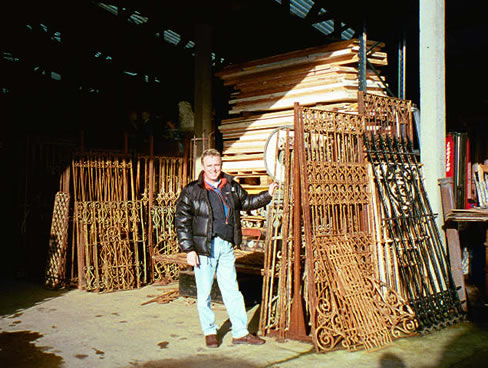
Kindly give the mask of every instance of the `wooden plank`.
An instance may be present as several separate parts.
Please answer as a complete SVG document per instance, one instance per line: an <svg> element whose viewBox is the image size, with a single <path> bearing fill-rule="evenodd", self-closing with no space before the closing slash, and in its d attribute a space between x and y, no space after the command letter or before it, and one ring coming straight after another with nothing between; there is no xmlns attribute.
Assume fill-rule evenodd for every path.
<svg viewBox="0 0 488 368"><path fill-rule="evenodd" d="M289 79L301 79L332 75L344 75L349 74L358 75L358 67L333 65L327 64L320 64L318 65L309 65L298 68L289 68L286 70L277 70L271 73L255 74L245 77L240 78L236 83L242 89L251 88L255 85L259 85L263 83L278 83L281 81Z"/></svg>
<svg viewBox="0 0 488 368"><path fill-rule="evenodd" d="M223 162L222 167L224 170L227 169L240 170L243 172L255 172L259 171L260 172L265 171L264 160L248 160L250 161L234 162Z"/></svg>
<svg viewBox="0 0 488 368"><path fill-rule="evenodd" d="M458 230L452 226L445 229L449 252L448 252L452 276L456 287L458 287L457 293L464 311L467 311L467 303L464 278L462 267L461 249ZM443 178L438 180L440 185L441 199L444 216L444 221L446 221L447 215L454 207L453 182L452 178Z"/></svg>
<svg viewBox="0 0 488 368"><path fill-rule="evenodd" d="M272 132L273 132L274 128L267 128L269 129L251 130L241 130L237 132L235 131L226 132L225 136L224 141L229 139L252 140L266 140Z"/></svg>
<svg viewBox="0 0 488 368"><path fill-rule="evenodd" d="M224 134L231 131L251 130L268 129L276 128L280 126L286 126L288 125L293 126L293 117L285 117L283 118L279 118L272 120L268 119L262 120L249 120L240 122L236 122L229 124L219 126L219 131Z"/></svg>
<svg viewBox="0 0 488 368"><path fill-rule="evenodd" d="M230 118L221 120L223 125L230 124L237 122L243 122L254 121L258 120L262 121L271 119L271 120L279 118L287 117L291 117L293 120L293 110L287 110L289 111L270 112L266 112L259 114L251 114L243 116Z"/></svg>
<svg viewBox="0 0 488 368"><path fill-rule="evenodd" d="M263 153L266 142L266 140L250 141L243 141L236 139L237 140L232 140L224 142L223 151L225 154L229 154L233 153L240 154L241 152L254 153Z"/></svg>
<svg viewBox="0 0 488 368"><path fill-rule="evenodd" d="M250 130L242 130L226 132L225 135L224 141L228 139L233 139L250 140L255 139L262 140L266 140L274 130L276 128L268 128L270 129Z"/></svg>
<svg viewBox="0 0 488 368"><path fill-rule="evenodd" d="M251 105L247 105L243 104L232 108L228 113L234 114L249 111L259 111L284 109L293 107L294 103L298 102L302 105L307 106L314 105L318 103L333 102L352 102L357 101L357 93L350 91L337 91L319 95L319 98L314 94L297 98L286 98L264 101L260 103L256 103Z"/></svg>
<svg viewBox="0 0 488 368"><path fill-rule="evenodd" d="M326 45L315 46L311 47L280 54L252 60L235 65L231 65L227 66L221 71L217 73L217 76L220 76L220 74L232 71L238 70L245 67L250 67L263 64L278 62L282 60L299 57L301 57L321 51L331 51L335 49L340 49L353 46L355 45L359 45L359 41L356 39L353 39L330 43Z"/></svg>
<svg viewBox="0 0 488 368"><path fill-rule="evenodd" d="M300 86L289 88L280 88L276 89L277 92L262 94L256 94L245 97L241 97L229 100L229 104L233 104L255 101L265 99L273 99L285 97L299 96L306 94L313 94L318 96L320 93L324 93L330 91L334 91L347 88L353 88L357 91L359 84L358 80L349 81L345 80L340 80L333 83L324 84L320 83L315 83L311 86L303 88ZM367 81L367 89L381 89L382 87L379 83L371 81ZM320 102L318 98L315 101Z"/></svg>
<svg viewBox="0 0 488 368"><path fill-rule="evenodd" d="M357 88L353 86L348 87L338 88L327 90L303 93L304 92L299 92L279 97L269 98L264 98L257 100L239 102L232 107L231 113L235 113L245 111L253 112L270 110L287 109L292 107L296 101L302 105L312 106L316 104L346 102L357 102ZM375 93L381 95L385 95L383 89L377 88L370 88L367 93Z"/></svg>
<svg viewBox="0 0 488 368"><path fill-rule="evenodd" d="M251 145L243 144L236 143L230 146L226 147L224 145L223 153L224 155L233 154L255 153L263 153L264 151L265 142L262 142L262 144Z"/></svg>
<svg viewBox="0 0 488 368"><path fill-rule="evenodd" d="M359 51L359 46L344 49L325 52L319 52L314 54L310 54L304 57L298 58L287 59L277 63L262 64L258 66L249 68L244 67L237 71L217 74L223 80L240 77L253 74L259 72L270 71L276 69L281 69L285 67L307 64L318 63L325 63L337 65L350 64L358 63L359 59L358 53ZM376 52L367 57L371 64L376 65L387 65L387 54L383 52Z"/></svg>
<svg viewBox="0 0 488 368"><path fill-rule="evenodd" d="M299 63L309 63L325 57L340 56L356 53L359 51L359 44L358 40L349 40L327 45L324 47L314 47L282 54L266 58L259 59L246 63L242 63L238 65L230 66L217 73L216 76L222 79L227 79L230 77L241 76L247 74L243 72L252 73L258 71L262 71L264 68L269 69L280 69L288 65L293 65ZM371 45L374 43L367 43Z"/></svg>
<svg viewBox="0 0 488 368"><path fill-rule="evenodd" d="M284 77L276 80L260 79L256 79L253 84L251 84L244 86L240 84L235 86L235 90L232 96L240 95L238 96L257 94L264 91L272 91L276 89L289 89L290 87L297 88L297 87L304 88L311 86L323 84L329 84L352 81L359 81L358 73L332 73L328 74L324 74L313 76L308 76L300 78L286 78ZM369 75L366 80L371 83L376 83L380 82L379 76L374 75Z"/></svg>
<svg viewBox="0 0 488 368"><path fill-rule="evenodd" d="M247 152L243 154L227 154L223 155L222 160L222 162L242 161L257 160L262 160L263 158L263 153L247 153Z"/></svg>

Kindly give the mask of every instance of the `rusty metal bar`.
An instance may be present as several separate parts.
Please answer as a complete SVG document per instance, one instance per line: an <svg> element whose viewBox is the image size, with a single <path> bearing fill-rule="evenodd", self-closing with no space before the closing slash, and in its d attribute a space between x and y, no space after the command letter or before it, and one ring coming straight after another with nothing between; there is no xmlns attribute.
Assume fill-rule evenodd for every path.
<svg viewBox="0 0 488 368"><path fill-rule="evenodd" d="M293 232L294 236L293 259L293 289L291 307L290 325L288 335L297 338L306 336L305 322L302 297L301 292L301 247L302 241L301 206L296 204L293 208ZM294 145L293 186L293 195L295 204L301 203L301 194L303 190L299 158L298 154L299 142L295 133ZM300 137L301 133L296 129L300 126L300 121L301 117L299 104L295 102L294 109L294 121L299 123L294 127Z"/></svg>

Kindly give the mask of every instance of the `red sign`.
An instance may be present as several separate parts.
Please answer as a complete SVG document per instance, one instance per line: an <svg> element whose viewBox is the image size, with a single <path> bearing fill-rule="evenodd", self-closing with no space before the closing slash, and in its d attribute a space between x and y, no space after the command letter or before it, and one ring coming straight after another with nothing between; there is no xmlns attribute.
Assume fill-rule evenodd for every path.
<svg viewBox="0 0 488 368"><path fill-rule="evenodd" d="M451 134L446 135L446 177L453 177L454 173L454 140Z"/></svg>

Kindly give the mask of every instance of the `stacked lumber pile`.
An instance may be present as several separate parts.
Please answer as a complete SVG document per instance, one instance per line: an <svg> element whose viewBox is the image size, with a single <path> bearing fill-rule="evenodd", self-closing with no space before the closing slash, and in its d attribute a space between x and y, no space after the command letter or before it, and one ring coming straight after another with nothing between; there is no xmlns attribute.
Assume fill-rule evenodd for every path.
<svg viewBox="0 0 488 368"><path fill-rule="evenodd" d="M215 75L221 78L226 86L232 86L233 92L229 103L232 107L229 113L234 114L245 112L269 111L291 109L294 103L299 101L301 105L313 106L320 104L356 102L359 83L358 74L359 50L359 40L346 40L323 46L296 51L226 67ZM369 93L383 94L379 79L373 72L367 75L367 89ZM379 67L387 65L387 53L380 51L375 51L368 55L369 62L374 66ZM379 44L375 50L380 50L385 45ZM368 47L376 42L370 41Z"/></svg>
<svg viewBox="0 0 488 368"><path fill-rule="evenodd" d="M282 126L293 126L293 106L295 102L308 106L342 112L356 112L357 108L359 79L358 75L359 47L359 40L346 40L323 46L295 51L226 67L216 74L226 86L232 87L233 91L229 102L231 115L236 114L241 116L221 121L219 129L222 134L224 143L223 152L223 170L232 174L251 192L257 192L266 188L270 180L266 173L263 153L267 139L273 130ZM387 66L387 53L380 51L384 44L379 44L367 59L376 67ZM378 76L371 72L367 76L367 93L385 95ZM370 40L368 47L376 43Z"/></svg>
<svg viewBox="0 0 488 368"><path fill-rule="evenodd" d="M293 110L286 110L288 111L274 112L225 120L219 128L224 138L223 146L223 169L224 171L236 176L245 189L252 192L256 192L267 189L271 179L267 176L264 160L264 152L267 139L276 127L289 126L293 127Z"/></svg>

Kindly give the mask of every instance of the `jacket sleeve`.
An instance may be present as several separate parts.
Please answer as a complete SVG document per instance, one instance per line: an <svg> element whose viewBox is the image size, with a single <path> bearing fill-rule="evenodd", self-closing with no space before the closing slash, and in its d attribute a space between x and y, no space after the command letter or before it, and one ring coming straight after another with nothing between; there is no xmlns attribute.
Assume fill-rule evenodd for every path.
<svg viewBox="0 0 488 368"><path fill-rule="evenodd" d="M194 245L193 238L193 228L192 228L194 213L194 208L193 203L190 197L188 188L184 188L178 200L176 205L175 220L175 226L179 245L182 251L186 253L196 250Z"/></svg>
<svg viewBox="0 0 488 368"><path fill-rule="evenodd" d="M234 183L239 200L241 205L241 209L244 211L249 211L254 210L267 205L271 201L272 197L268 191L263 191L258 194L248 194L238 183Z"/></svg>

